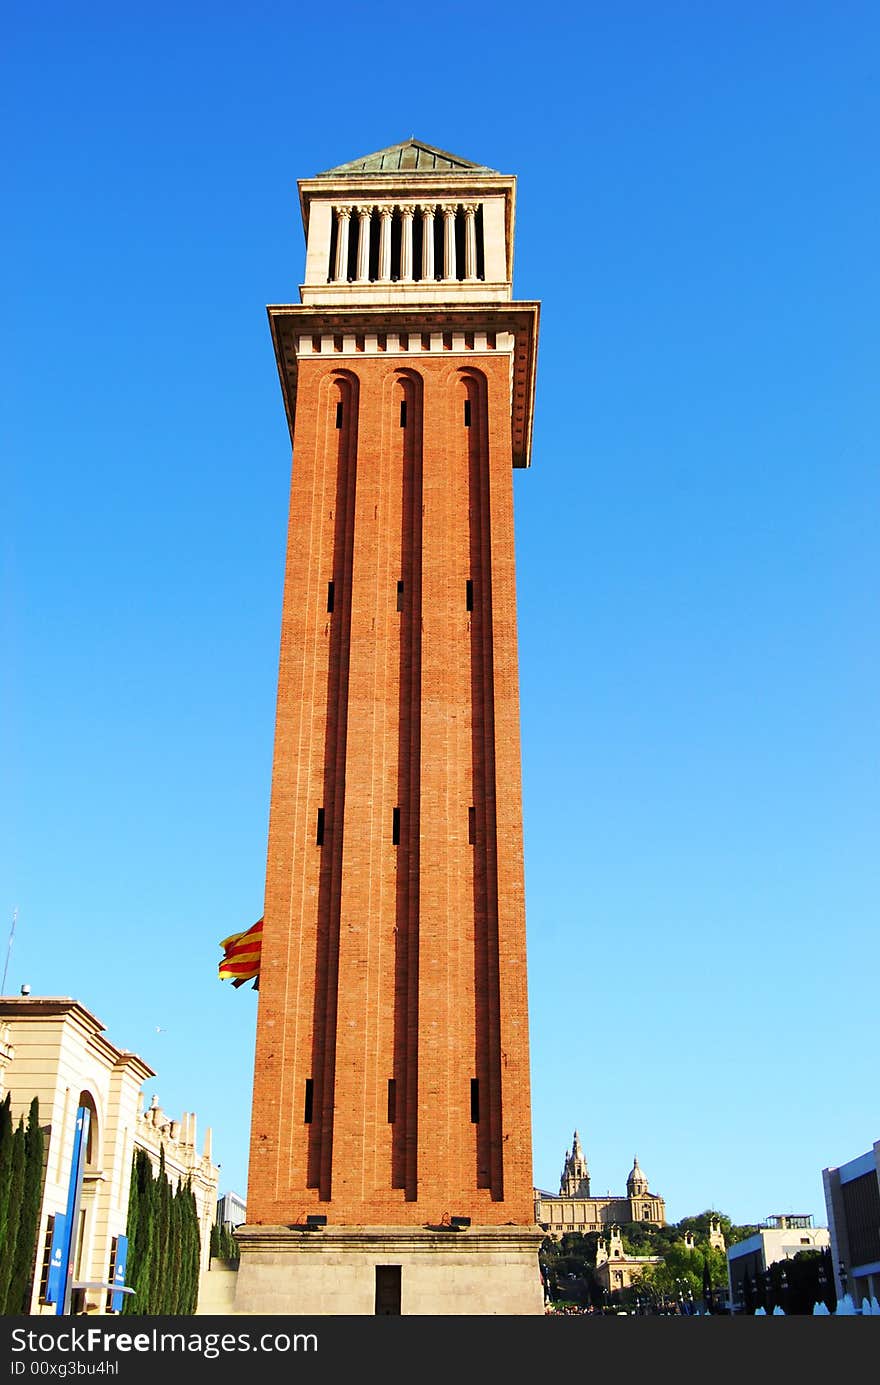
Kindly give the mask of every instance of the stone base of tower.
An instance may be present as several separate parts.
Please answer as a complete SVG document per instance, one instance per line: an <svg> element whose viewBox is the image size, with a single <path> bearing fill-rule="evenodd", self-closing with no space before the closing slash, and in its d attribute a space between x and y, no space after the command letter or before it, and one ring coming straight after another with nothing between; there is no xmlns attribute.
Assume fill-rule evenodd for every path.
<svg viewBox="0 0 880 1385"><path fill-rule="evenodd" d="M545 1235L538 1227L497 1226L451 1229L368 1227L328 1227L312 1230L278 1227L243 1226L236 1229L240 1258L233 1312L245 1315L430 1315L536 1315L545 1312L537 1251Z"/></svg>

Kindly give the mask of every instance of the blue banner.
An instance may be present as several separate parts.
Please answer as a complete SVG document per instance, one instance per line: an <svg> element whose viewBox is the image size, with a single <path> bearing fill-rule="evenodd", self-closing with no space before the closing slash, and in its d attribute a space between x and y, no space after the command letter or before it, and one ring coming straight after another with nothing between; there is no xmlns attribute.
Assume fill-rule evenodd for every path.
<svg viewBox="0 0 880 1385"><path fill-rule="evenodd" d="M78 1107L72 1155L64 1233L60 1246L61 1252L59 1271L60 1280L56 1306L56 1315L70 1314L72 1287L83 1171L90 1121L90 1111L84 1107Z"/></svg>
<svg viewBox="0 0 880 1385"><path fill-rule="evenodd" d="M59 1297L63 1295L63 1281L62 1270L68 1233L66 1215L62 1213L55 1213L52 1240L50 1251L50 1260L44 1300L48 1303L56 1303Z"/></svg>
<svg viewBox="0 0 880 1385"><path fill-rule="evenodd" d="M117 1243L113 1281L118 1291L111 1294L111 1309L115 1312L121 1312L125 1296L121 1291L125 1283L125 1278L128 1243L127 1236L120 1235L117 1239Z"/></svg>

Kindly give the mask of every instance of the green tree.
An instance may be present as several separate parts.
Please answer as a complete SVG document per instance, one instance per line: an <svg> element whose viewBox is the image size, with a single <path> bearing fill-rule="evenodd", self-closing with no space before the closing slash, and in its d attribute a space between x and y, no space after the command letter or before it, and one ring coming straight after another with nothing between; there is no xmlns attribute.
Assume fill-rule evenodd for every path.
<svg viewBox="0 0 880 1385"><path fill-rule="evenodd" d="M185 1259L188 1279L188 1301L187 1312L194 1313L198 1305L201 1261L201 1230L195 1196L190 1181L187 1182L187 1198L188 1214L186 1219L187 1237L187 1251Z"/></svg>
<svg viewBox="0 0 880 1385"><path fill-rule="evenodd" d="M40 1213L42 1202L44 1166L44 1134L39 1122L39 1098L34 1097L30 1106L28 1122L24 1140L24 1176L18 1232L5 1311L8 1315L28 1312L36 1255Z"/></svg>
<svg viewBox="0 0 880 1385"><path fill-rule="evenodd" d="M12 1139L7 1210L5 1243L0 1261L0 1314L8 1315L10 1311L8 1304L9 1294L12 1283L12 1272L18 1250L18 1246L25 1178L25 1148L26 1134L23 1117L20 1117Z"/></svg>
<svg viewBox="0 0 880 1385"><path fill-rule="evenodd" d="M584 1304L592 1300L597 1289L594 1273L597 1234L565 1233L560 1241L546 1236L539 1253L539 1260L546 1289L551 1302ZM234 1238L231 1232L226 1233L235 1246ZM234 1259L238 1258L237 1246L234 1252Z"/></svg>
<svg viewBox="0 0 880 1385"><path fill-rule="evenodd" d="M150 1272L150 1313L163 1315L167 1310L166 1306L169 1289L167 1270L168 1259L170 1190L165 1167L164 1144L160 1149L159 1169L155 1180L154 1203L154 1241Z"/></svg>
<svg viewBox="0 0 880 1385"><path fill-rule="evenodd" d="M137 1150L134 1158L129 1201L127 1230L129 1245L127 1277L134 1294L126 1295L122 1312L131 1315L188 1315L194 1312L197 1304L201 1246L197 1207L189 1180L173 1191L165 1167L164 1150L160 1151L159 1169L156 1176L146 1151Z"/></svg>
<svg viewBox="0 0 880 1385"><path fill-rule="evenodd" d="M7 1251L12 1165L13 1131L11 1112L11 1098L8 1092L0 1105L0 1259L5 1258Z"/></svg>
<svg viewBox="0 0 880 1385"><path fill-rule="evenodd" d="M124 1296L122 1313L129 1315L149 1315L153 1310L150 1288L155 1236L154 1218L155 1190L151 1163L144 1149L137 1149L134 1154L130 1188L127 1227L129 1241L126 1276L133 1293Z"/></svg>
<svg viewBox="0 0 880 1385"><path fill-rule="evenodd" d="M727 1247L737 1243L756 1233L759 1228L755 1225L735 1225L725 1213L712 1209L707 1209L697 1215L685 1217L677 1223L675 1229L682 1238L687 1229L694 1233L695 1239L708 1238L710 1226L713 1219L718 1222Z"/></svg>
<svg viewBox="0 0 880 1385"><path fill-rule="evenodd" d="M786 1315L812 1315L814 1306L818 1302L828 1302L827 1277L830 1266L830 1254L818 1249L811 1249L796 1253L793 1258L779 1261L770 1266L767 1275L769 1283L766 1306L768 1312L778 1305Z"/></svg>
<svg viewBox="0 0 880 1385"><path fill-rule="evenodd" d="M712 1222L717 1221L728 1246L754 1233L755 1227L734 1225L726 1214L710 1208L696 1215L686 1217L677 1223L663 1226L641 1222L623 1223L620 1228L623 1247L628 1254L639 1257L659 1257L661 1263L645 1267L631 1297L648 1298L657 1302L682 1299L697 1306L703 1301L706 1282L713 1293L726 1288L728 1282L726 1252L710 1246L708 1238ZM559 1242L550 1237L545 1238L540 1254L542 1270L552 1296L571 1298L575 1293L575 1281L581 1281L591 1287L595 1284L595 1258L599 1233L565 1233ZM694 1249L687 1249L684 1238L688 1230L694 1235Z"/></svg>
<svg viewBox="0 0 880 1385"><path fill-rule="evenodd" d="M743 1311L748 1314L753 1314L757 1305L754 1282L747 1268L742 1281L743 1287Z"/></svg>

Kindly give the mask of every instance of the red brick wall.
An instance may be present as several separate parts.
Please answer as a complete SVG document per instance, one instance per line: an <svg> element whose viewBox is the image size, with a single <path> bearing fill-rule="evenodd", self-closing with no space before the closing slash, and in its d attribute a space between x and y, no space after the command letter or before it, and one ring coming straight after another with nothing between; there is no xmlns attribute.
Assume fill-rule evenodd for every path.
<svg viewBox="0 0 880 1385"><path fill-rule="evenodd" d="M318 1210L336 1224L421 1224L469 1214L476 1225L533 1221L510 418L509 360L492 355L419 355L406 370L398 359L303 357L299 369L268 854L248 1192L249 1223L293 1223ZM471 1080L479 1081L479 1121L472 1121ZM312 1121L304 1121L306 1080L313 1085ZM324 845L316 844L317 809L324 808ZM395 1081L395 1121L389 1122L388 1079ZM399 808L399 843L391 840L395 808ZM327 582L334 582L333 612L327 612ZM473 584L473 610L467 610L467 581Z"/></svg>

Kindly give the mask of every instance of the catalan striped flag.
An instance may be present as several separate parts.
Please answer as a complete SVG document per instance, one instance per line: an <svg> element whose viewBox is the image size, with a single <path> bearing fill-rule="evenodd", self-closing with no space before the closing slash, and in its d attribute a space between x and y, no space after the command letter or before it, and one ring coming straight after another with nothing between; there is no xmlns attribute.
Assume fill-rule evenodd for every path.
<svg viewBox="0 0 880 1385"><path fill-rule="evenodd" d="M263 918L245 931L231 935L219 943L225 954L219 965L219 979L232 979L233 986L237 988L249 980L254 979L254 989L259 989L259 980Z"/></svg>

